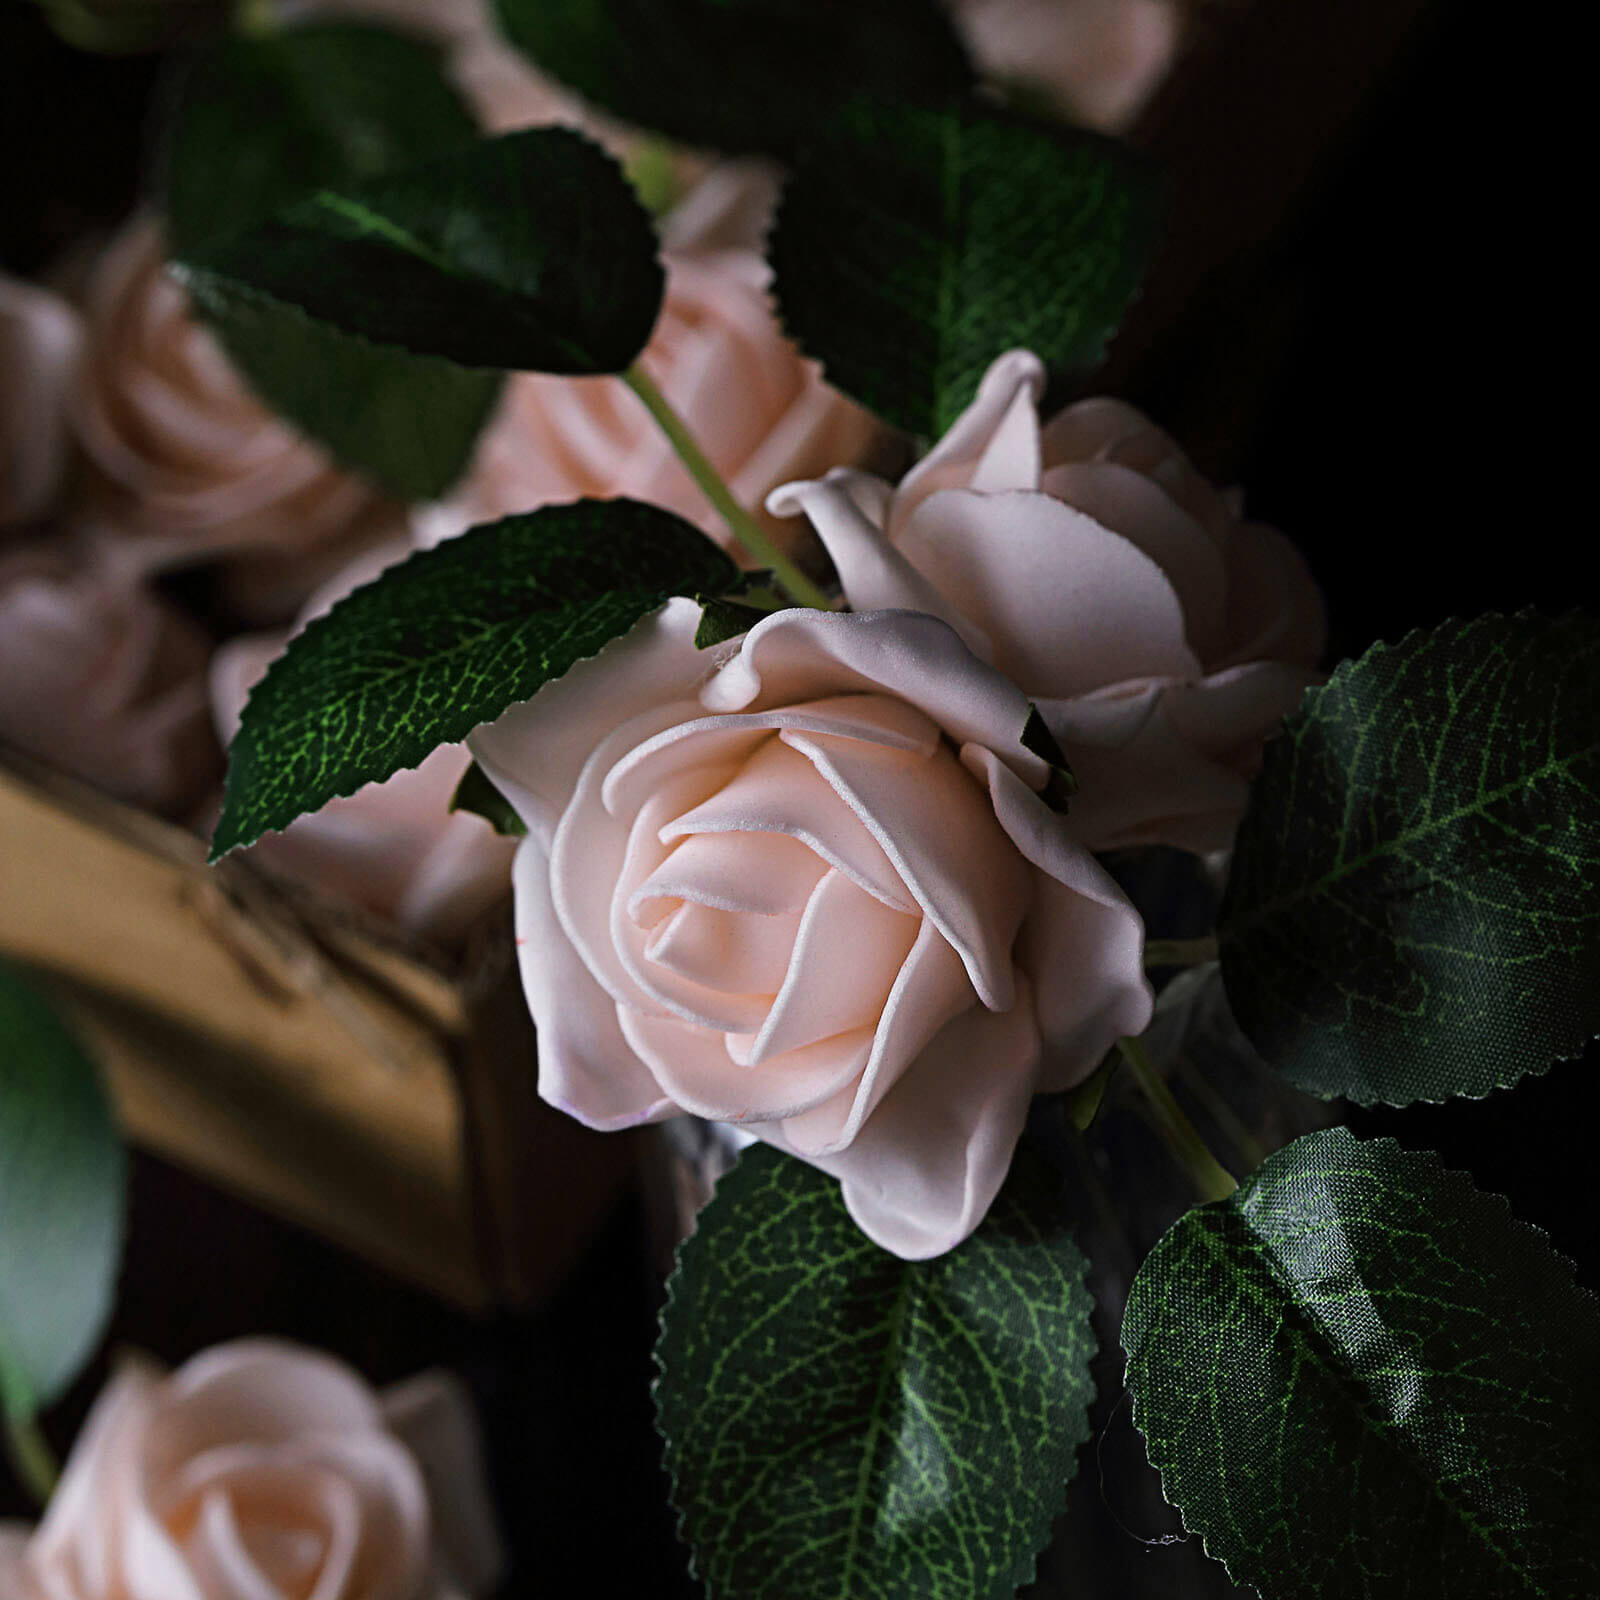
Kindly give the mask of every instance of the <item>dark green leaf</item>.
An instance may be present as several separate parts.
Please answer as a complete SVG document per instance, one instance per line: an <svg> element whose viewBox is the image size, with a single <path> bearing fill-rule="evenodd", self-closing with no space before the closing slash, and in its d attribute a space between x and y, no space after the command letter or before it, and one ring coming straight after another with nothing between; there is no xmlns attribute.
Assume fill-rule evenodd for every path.
<svg viewBox="0 0 1600 1600"><path fill-rule="evenodd" d="M848 1217L835 1181L768 1146L754 1146L722 1180L680 1255L663 1320L656 1399L676 1507L712 1600L1008 1600L1031 1575L1088 1433L1092 1338L1084 1259L1063 1228L1054 1181L1023 1151L987 1220L963 1245L935 1260L907 1263L871 1244Z"/></svg>
<svg viewBox="0 0 1600 1600"><path fill-rule="evenodd" d="M1278 1600L1352 1595L1397 1600L1504 1600L1600 1593L1600 1364L1600 1302L1573 1284L1572 1269L1541 1234L1431 1155L1334 1129L1305 1136L1276 1154L1230 1198L1189 1213L1159 1243L1136 1274L1122 1331L1137 1419L1171 1500L1235 1578Z"/></svg>
<svg viewBox="0 0 1600 1600"><path fill-rule="evenodd" d="M767 617L772 612L728 599L711 597L702 599L702 616L693 641L697 649L705 649L741 636Z"/></svg>
<svg viewBox="0 0 1600 1600"><path fill-rule="evenodd" d="M651 222L617 163L593 142L568 128L548 127L512 132L370 180L332 184L256 227L188 249L179 259L192 292L203 304L226 310L239 299L289 307L366 339L476 367L586 374L620 372L639 354L653 330L665 285Z"/></svg>
<svg viewBox="0 0 1600 1600"><path fill-rule="evenodd" d="M1079 792L1078 781L1067 757L1036 707L1030 703L1028 717L1020 741L1024 748L1044 761L1050 770L1041 796L1052 809L1062 814L1068 813L1071 799Z"/></svg>
<svg viewBox="0 0 1600 1600"><path fill-rule="evenodd" d="M125 1158L95 1068L40 994L14 970L0 963L0 1405L20 1419L58 1399L96 1350L110 1312L123 1239Z"/></svg>
<svg viewBox="0 0 1600 1600"><path fill-rule="evenodd" d="M464 811L477 815L490 824L498 834L514 837L527 836L527 826L513 806L474 760L470 763L452 797L449 808L451 812Z"/></svg>
<svg viewBox="0 0 1600 1600"><path fill-rule="evenodd" d="M807 352L821 360L829 380L901 428L928 436L942 433L971 399L990 361L1014 346L1035 350L1058 382L1097 364L1139 282L1155 233L1159 188L1139 160L1106 140L1033 125L989 108L951 105L939 110L862 104L853 104L802 161L785 191L769 248L783 321Z"/></svg>
<svg viewBox="0 0 1600 1600"><path fill-rule="evenodd" d="M1238 1022L1263 1056L1312 1093L1393 1104L1485 1093L1578 1052L1600 1026L1600 623L1577 615L1554 621L1528 614L1448 623L1339 667L1326 687L1311 691L1266 755L1238 841L1219 929L1224 981Z"/></svg>
<svg viewBox="0 0 1600 1600"><path fill-rule="evenodd" d="M562 0L496 0L505 35L547 71L624 119L696 146L791 154L835 107L857 92L892 101L938 99L969 88L974 75L950 20L936 0Z"/></svg>
<svg viewBox="0 0 1600 1600"><path fill-rule="evenodd" d="M479 527L390 568L298 634L249 697L230 754L223 812L212 842L212 860L342 795L416 765L441 744L454 743L623 633L672 595L729 587L741 577L731 560L697 529L661 508L623 499L555 505Z"/></svg>
<svg viewBox="0 0 1600 1600"><path fill-rule="evenodd" d="M169 236L177 254L248 229L327 184L364 178L473 140L476 130L471 115L442 75L436 52L413 40L354 24L321 24L228 43L202 56L186 76L171 132L166 171ZM238 369L262 399L344 463L406 498L435 497L459 476L499 391L500 377L351 338L283 307L218 294L201 305Z"/></svg>

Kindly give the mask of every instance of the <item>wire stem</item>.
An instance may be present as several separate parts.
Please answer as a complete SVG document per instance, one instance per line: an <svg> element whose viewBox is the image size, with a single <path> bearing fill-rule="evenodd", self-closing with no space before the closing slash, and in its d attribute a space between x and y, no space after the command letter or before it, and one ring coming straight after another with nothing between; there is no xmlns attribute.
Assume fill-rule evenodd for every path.
<svg viewBox="0 0 1600 1600"><path fill-rule="evenodd" d="M59 1480L59 1468L51 1448L33 1418L7 1415L4 1426L6 1453L18 1480L41 1509L47 1506Z"/></svg>
<svg viewBox="0 0 1600 1600"><path fill-rule="evenodd" d="M1126 1037L1118 1041L1118 1045L1151 1109L1157 1128L1173 1157L1184 1169L1202 1200L1208 1202L1225 1198L1236 1190L1237 1182L1222 1166L1180 1107L1138 1038Z"/></svg>
<svg viewBox="0 0 1600 1600"><path fill-rule="evenodd" d="M654 382L637 362L619 375L650 412L691 476L754 562L769 568L794 601L816 609L831 610L834 605L825 592L781 552L751 515L740 506L685 424Z"/></svg>

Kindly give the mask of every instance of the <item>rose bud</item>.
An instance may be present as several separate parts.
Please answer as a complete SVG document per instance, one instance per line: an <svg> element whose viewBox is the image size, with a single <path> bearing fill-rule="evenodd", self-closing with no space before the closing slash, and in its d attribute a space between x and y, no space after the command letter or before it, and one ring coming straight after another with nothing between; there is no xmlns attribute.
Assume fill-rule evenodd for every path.
<svg viewBox="0 0 1600 1600"><path fill-rule="evenodd" d="M487 1496L475 1415L457 1380L430 1372L379 1395L333 1358L276 1340L256 1339L216 1346L167 1376L145 1362L127 1362L102 1392L86 1420L47 1513L36 1531L0 1524L0 1592L9 1600L291 1600L486 1600L505 1562Z"/></svg>
<svg viewBox="0 0 1600 1600"><path fill-rule="evenodd" d="M153 218L137 219L115 240L97 264L86 298L87 344L73 403L74 430L91 466L86 514L103 537L125 545L128 559L149 570L186 564L226 554L254 554L255 566L228 596L254 620L281 620L356 550L393 535L403 523L402 510L356 476L337 468L324 451L264 409L239 378L214 335L192 316L185 291L167 271L159 228Z"/></svg>
<svg viewBox="0 0 1600 1600"><path fill-rule="evenodd" d="M187 816L221 775L221 755L207 718L205 671L211 643L202 630L108 556L64 539L16 547L0 555L0 739L125 801L171 816Z"/></svg>
<svg viewBox="0 0 1600 1600"><path fill-rule="evenodd" d="M1066 752L1081 787L1070 814L1073 834L1094 849L1162 842L1206 854L1229 845L1264 743L1312 682L1325 635L1321 601L1298 553L1276 530L1242 519L1235 505L1204 482L1175 443L1133 408L1113 399L1090 399L1071 406L1041 428L1036 408L1045 372L1035 356L1016 351L994 362L970 407L897 487L848 469L770 495L769 510L806 513L839 570L847 600L856 608L904 607L939 615L1029 696Z"/></svg>
<svg viewBox="0 0 1600 1600"><path fill-rule="evenodd" d="M696 651L697 605L678 599L468 740L470 749L529 826L513 870L522 979L539 1035L540 1095L594 1128L616 1129L685 1111L736 1125L838 1177L853 1218L881 1246L907 1259L935 1256L962 1241L982 1218L1004 1177L1033 1094L1081 1081L1120 1035L1140 1032L1152 1014L1138 913L1040 795L1049 771L1021 745L1027 698L935 618L899 613L777 612L729 647Z"/></svg>
<svg viewBox="0 0 1600 1600"><path fill-rule="evenodd" d="M49 510L57 492L67 458L66 393L81 347L81 328L76 314L67 303L46 289L0 273L0 527L39 519Z"/></svg>

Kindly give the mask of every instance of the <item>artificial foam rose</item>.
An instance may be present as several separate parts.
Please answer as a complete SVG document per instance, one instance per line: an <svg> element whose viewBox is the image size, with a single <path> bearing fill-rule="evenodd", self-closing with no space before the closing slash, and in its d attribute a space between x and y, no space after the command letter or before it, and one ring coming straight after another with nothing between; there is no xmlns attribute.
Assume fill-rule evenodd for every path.
<svg viewBox="0 0 1600 1600"><path fill-rule="evenodd" d="M0 555L0 739L133 804L171 816L186 816L220 777L222 760L207 714L205 675L211 641L198 627L105 553L63 537L11 547Z"/></svg>
<svg viewBox="0 0 1600 1600"><path fill-rule="evenodd" d="M330 890L378 914L413 935L449 945L505 893L515 845L474 814L450 811L450 802L471 761L463 745L445 745L435 750L417 766L331 802L252 845L246 854L262 864ZM278 633L235 639L217 652L210 669L211 706L218 736L225 744L233 738L250 690L282 652L289 635ZM295 626L301 628L389 565L406 557L411 547L403 543L366 553L314 596Z"/></svg>
<svg viewBox="0 0 1600 1600"><path fill-rule="evenodd" d="M0 528L37 519L47 512L57 492L67 457L66 394L81 347L79 317L67 303L49 290L0 273Z"/></svg>
<svg viewBox="0 0 1600 1600"><path fill-rule="evenodd" d="M191 313L185 291L167 270L160 228L152 217L131 222L102 255L87 289L87 342L72 405L75 434L91 466L86 517L102 536L123 545L128 558L149 571L228 554L242 558L235 600L252 620L282 620L354 550L392 536L402 525L402 510L264 408L238 377L218 341Z"/></svg>
<svg viewBox="0 0 1600 1600"><path fill-rule="evenodd" d="M1172 68L1183 33L1182 7L1177 0L956 0L954 16L976 60L986 74L1040 90L1078 123L1117 133L1130 126Z"/></svg>
<svg viewBox="0 0 1600 1600"><path fill-rule="evenodd" d="M168 1376L144 1362L124 1365L88 1416L44 1520L35 1531L0 1524L0 1594L7 1600L483 1600L504 1564L485 1489L475 1418L459 1384L441 1374L425 1374L379 1396L341 1362L296 1346L261 1338L217 1346Z"/></svg>
<svg viewBox="0 0 1600 1600"><path fill-rule="evenodd" d="M882 429L867 413L823 381L819 368L782 335L765 292L771 269L751 250L669 253L664 310L640 362L670 401L741 504L758 509L767 491L792 476L866 458L883 437ZM673 510L724 543L730 535L636 395L615 377L575 378L526 373L510 376L501 408L460 491L422 518L423 543L432 543L476 523L550 503L584 497L633 497ZM713 231L760 182L736 178L696 224ZM792 530L769 518L766 525L783 541L793 542Z"/></svg>
<svg viewBox="0 0 1600 1600"><path fill-rule="evenodd" d="M838 1177L852 1217L879 1245L909 1259L935 1256L961 1242L981 1220L1005 1174L1033 1093L1079 1082L1120 1035L1140 1032L1151 1014L1140 919L1123 894L1037 793L1047 769L1021 746L1027 699L932 616L780 611L726 648L695 650L699 607L677 600L470 739L472 751L529 825L513 870L522 979L539 1034L540 1095L594 1128L617 1129L685 1111L734 1124Z"/></svg>
<svg viewBox="0 0 1600 1600"><path fill-rule="evenodd" d="M1272 528L1241 519L1237 505L1208 486L1169 437L1122 401L1095 398L1073 405L1041 427L1036 408L1045 373L1033 355L1014 351L993 363L970 407L897 488L860 472L834 471L820 481L787 485L768 499L771 511L806 512L838 568L846 597L854 608L906 607L942 617L1034 701L1071 761L1082 791L1072 802L1070 829L1093 850L1161 842L1206 854L1229 845L1265 740L1313 681L1325 634L1320 598L1296 550Z"/></svg>

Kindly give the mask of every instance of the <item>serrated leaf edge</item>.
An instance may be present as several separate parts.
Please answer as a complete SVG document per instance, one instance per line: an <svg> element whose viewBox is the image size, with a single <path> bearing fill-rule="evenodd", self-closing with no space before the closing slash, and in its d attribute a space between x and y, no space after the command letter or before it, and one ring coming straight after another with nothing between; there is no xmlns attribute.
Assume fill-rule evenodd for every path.
<svg viewBox="0 0 1600 1600"><path fill-rule="evenodd" d="M1513 1229L1523 1231L1541 1242L1566 1272L1571 1287L1594 1304L1600 1313L1600 1297L1577 1281L1575 1261L1553 1246L1546 1230L1518 1216L1507 1195L1480 1187L1468 1169L1447 1167L1439 1153L1431 1149L1411 1149L1389 1135L1362 1140L1343 1123L1322 1132L1343 1132L1353 1144L1361 1148L1391 1147L1407 1156L1433 1162L1436 1170L1465 1180L1474 1193L1505 1210ZM1187 1512L1167 1490L1167 1466L1156 1459L1149 1434L1140 1422L1140 1400L1126 1379L1132 1357L1123 1344L1124 1363L1123 1384L1129 1399L1130 1419L1139 1432L1148 1459L1160 1478L1163 1501L1178 1513L1183 1534L1199 1539L1203 1553L1223 1567L1231 1582L1264 1600L1271 1600L1259 1586L1236 1573L1227 1558L1212 1548L1204 1531L1190 1525ZM1230 1208L1244 1191L1253 1188L1283 1152L1299 1142L1298 1138L1281 1147L1243 1181L1233 1196L1190 1209L1194 1211ZM1162 1241L1185 1219L1181 1218L1162 1237ZM1318 1137L1311 1133L1300 1138Z"/></svg>

